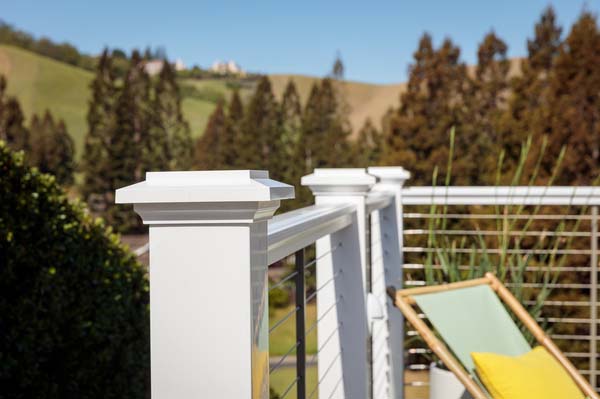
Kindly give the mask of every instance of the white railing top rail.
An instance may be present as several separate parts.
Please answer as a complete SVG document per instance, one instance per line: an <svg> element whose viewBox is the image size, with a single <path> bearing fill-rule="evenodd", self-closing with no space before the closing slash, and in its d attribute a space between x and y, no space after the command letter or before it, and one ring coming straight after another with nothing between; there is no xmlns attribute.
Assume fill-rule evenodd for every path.
<svg viewBox="0 0 600 399"><path fill-rule="evenodd" d="M531 205L570 205L577 206L600 205L600 187L586 186L571 187L567 186L457 186L443 187L424 186L402 188L402 204L407 205Z"/></svg>
<svg viewBox="0 0 600 399"><path fill-rule="evenodd" d="M373 212L377 210L382 209L386 207L391 204L391 203L394 198L394 194L389 192L374 192L367 195L366 206L366 212L369 213Z"/></svg>
<svg viewBox="0 0 600 399"><path fill-rule="evenodd" d="M325 204L323 205L314 205L281 214L274 217L268 222L268 265L278 261L313 243L320 238L345 228L352 223L353 215L356 211L356 206L352 204Z"/></svg>

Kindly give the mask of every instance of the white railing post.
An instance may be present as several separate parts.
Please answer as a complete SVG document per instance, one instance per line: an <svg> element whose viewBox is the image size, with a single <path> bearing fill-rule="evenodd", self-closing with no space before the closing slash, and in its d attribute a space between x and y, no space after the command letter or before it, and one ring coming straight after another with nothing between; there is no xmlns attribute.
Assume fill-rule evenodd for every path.
<svg viewBox="0 0 600 399"><path fill-rule="evenodd" d="M267 221L279 206L281 199L294 198L293 187L268 179L268 171L216 171L212 172L147 172L146 181L117 190L116 203L133 203L135 210L150 227L151 385L152 399L228 398L269 399L267 260Z"/></svg>
<svg viewBox="0 0 600 399"><path fill-rule="evenodd" d="M313 174L302 177L302 184L309 187L315 193L315 204L354 204L356 208L353 223L344 229L318 240L316 244L317 270L317 288L321 287L317 296L318 340L318 388L319 398L353 398L360 399L368 397L368 358L367 354L368 324L366 309L365 277L366 273L366 196L376 180L373 176L368 175L364 169L316 169Z"/></svg>
<svg viewBox="0 0 600 399"><path fill-rule="evenodd" d="M371 251L372 262L371 267L373 276L377 276L372 283L372 292L381 302L388 304L384 309L384 320L374 323L372 337L374 359L373 363L374 399L387 398L402 399L404 395L404 338L404 323L401 313L395 308L393 302L386 296L386 288L390 286L397 288L402 288L403 242L403 214L401 197L403 184L410 177L410 173L401 167L369 167L368 172L378 178L378 182L373 188L372 192L385 192L393 194L394 200L390 205L373 213L371 219L371 226L372 242L382 243L374 246ZM387 350L387 356L383 355ZM382 378L387 374L388 378Z"/></svg>

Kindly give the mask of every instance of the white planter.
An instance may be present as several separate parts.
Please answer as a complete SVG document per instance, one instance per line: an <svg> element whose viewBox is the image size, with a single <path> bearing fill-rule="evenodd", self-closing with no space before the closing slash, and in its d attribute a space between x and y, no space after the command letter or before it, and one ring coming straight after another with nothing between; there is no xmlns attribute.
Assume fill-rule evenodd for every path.
<svg viewBox="0 0 600 399"><path fill-rule="evenodd" d="M435 363L432 363L430 367L430 381L429 385L430 391L430 399L466 399L471 397L456 376L451 372L437 367Z"/></svg>

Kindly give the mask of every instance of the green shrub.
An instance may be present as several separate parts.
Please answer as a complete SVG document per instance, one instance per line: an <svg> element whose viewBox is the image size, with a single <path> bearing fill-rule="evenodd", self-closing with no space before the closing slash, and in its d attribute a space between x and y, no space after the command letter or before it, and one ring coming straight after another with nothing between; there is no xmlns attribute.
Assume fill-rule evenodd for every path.
<svg viewBox="0 0 600 399"><path fill-rule="evenodd" d="M53 177L26 166L21 153L12 153L0 140L0 389L2 398L141 398L149 396L149 333L148 282L143 268L101 221L92 218L81 204L70 202Z"/></svg>

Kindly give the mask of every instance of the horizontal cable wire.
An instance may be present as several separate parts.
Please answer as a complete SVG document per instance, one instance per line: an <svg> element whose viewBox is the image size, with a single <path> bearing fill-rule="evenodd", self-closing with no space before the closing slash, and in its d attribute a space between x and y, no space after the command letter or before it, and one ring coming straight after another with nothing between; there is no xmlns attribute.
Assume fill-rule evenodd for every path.
<svg viewBox="0 0 600 399"><path fill-rule="evenodd" d="M321 320L323 320L326 315L333 309L334 309L339 302L339 300L335 302L321 315L321 317L314 322L307 330L305 334L306 335L310 334L312 331L318 324Z"/></svg>
<svg viewBox="0 0 600 399"><path fill-rule="evenodd" d="M279 396L281 398L279 399L284 399L286 396L297 383L299 381L299 377L296 377L288 386L284 392Z"/></svg>
<svg viewBox="0 0 600 399"><path fill-rule="evenodd" d="M590 306L593 304L591 302L587 301L555 301L551 300L553 301L544 301L541 303L545 306L570 307L585 307ZM525 306L526 305L531 306L538 304L534 301L524 301ZM600 306L600 302L596 304L598 305L596 306Z"/></svg>
<svg viewBox="0 0 600 399"><path fill-rule="evenodd" d="M297 305L295 308L283 317L277 322L269 329L269 334L270 334L290 317L296 313L299 309L299 308Z"/></svg>
<svg viewBox="0 0 600 399"><path fill-rule="evenodd" d="M339 328L342 324L338 324L338 326L332 332L325 340L318 349L316 353L312 356L309 362L312 363L316 362L317 359L319 354L326 346L332 339L335 335L335 334L339 332Z"/></svg>
<svg viewBox="0 0 600 399"><path fill-rule="evenodd" d="M564 232L542 231L507 231L509 232L490 230L483 230L479 231L473 230L433 230L431 231L427 229L407 229L402 231L404 235L426 235L431 233L445 235L480 236L500 236L504 235L515 236L532 236L536 237L540 236L573 237L591 237L591 232Z"/></svg>
<svg viewBox="0 0 600 399"><path fill-rule="evenodd" d="M296 343L291 346L288 350L274 366L270 368L269 373L272 373L278 369L283 363L290 354L297 348L300 343L298 340Z"/></svg>
<svg viewBox="0 0 600 399"><path fill-rule="evenodd" d="M326 286L332 282L341 274L341 270L334 273L334 274L330 279L325 282L319 287L309 296L306 298L306 302L308 302L312 300L317 294L320 290L321 290Z"/></svg>
<svg viewBox="0 0 600 399"><path fill-rule="evenodd" d="M333 366L340 357L341 356L341 352L340 351L330 363L329 365L326 369L322 376L309 396L309 399L311 399L317 391L318 388L325 378Z"/></svg>
<svg viewBox="0 0 600 399"><path fill-rule="evenodd" d="M371 286L373 286L377 283L384 277L385 273L381 272L375 279L372 279L371 284Z"/></svg>
<svg viewBox="0 0 600 399"><path fill-rule="evenodd" d="M269 290L269 292L281 286L285 283L293 278L298 275L298 271L294 271L278 282L270 287Z"/></svg>
<svg viewBox="0 0 600 399"><path fill-rule="evenodd" d="M404 213L404 218L411 219L441 219L439 218L448 219L497 219L501 220L504 219L529 220L529 219L536 220L592 220L594 217L590 215L562 215L554 214L542 215L510 214L506 215L502 214L460 214L416 213Z"/></svg>
<svg viewBox="0 0 600 399"><path fill-rule="evenodd" d="M550 283L546 284L540 283L508 283L504 285L509 288L517 287L534 288L544 288L542 287L557 289L576 289L589 290L594 288L589 284L567 283L562 284L560 283ZM403 283L408 286L423 286L427 285L426 281L420 280L408 280Z"/></svg>
<svg viewBox="0 0 600 399"><path fill-rule="evenodd" d="M522 255L547 255L551 254L560 255L590 255L592 250L566 249L505 249L487 248L483 249L461 248L453 248L452 253L459 253L468 254L473 253L484 254L482 253L500 255L504 253ZM435 253L438 248L418 247L404 247L402 251L410 253Z"/></svg>
<svg viewBox="0 0 600 399"><path fill-rule="evenodd" d="M333 253L339 248L342 246L341 242L334 247L330 250L324 254L323 254L306 264L304 267L306 269L316 264L318 260L320 260L329 255Z"/></svg>
<svg viewBox="0 0 600 399"><path fill-rule="evenodd" d="M372 356L373 362L373 364L375 364L380 360L380 356L383 354L387 354L386 353L385 349L388 347L388 343L387 342L383 342L385 343L381 345L380 346L377 350L376 354Z"/></svg>
<svg viewBox="0 0 600 399"><path fill-rule="evenodd" d="M564 266L560 267L556 266L527 266L524 271L533 272L545 271L560 272L590 272L591 268L588 266ZM403 266L404 269L417 270L421 270L425 269L425 264L419 263L405 263ZM469 270L473 267L469 265L459 265L458 268L460 270ZM435 270L441 270L444 268L440 265L431 265L431 268Z"/></svg>
<svg viewBox="0 0 600 399"><path fill-rule="evenodd" d="M338 388L341 384L343 380L343 376L342 376L335 385L331 392L329 396L329 399L331 399L337 390Z"/></svg>

